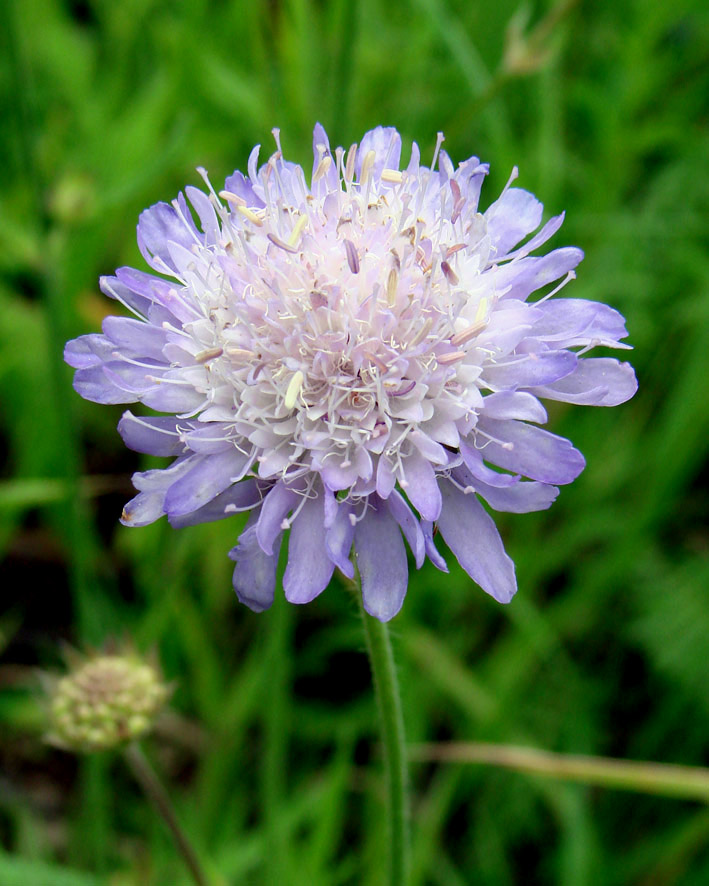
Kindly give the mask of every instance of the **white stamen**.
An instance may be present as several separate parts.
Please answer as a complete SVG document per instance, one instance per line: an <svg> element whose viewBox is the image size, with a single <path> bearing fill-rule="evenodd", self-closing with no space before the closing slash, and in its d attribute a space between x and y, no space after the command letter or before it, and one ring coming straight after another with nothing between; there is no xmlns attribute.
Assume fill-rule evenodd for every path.
<svg viewBox="0 0 709 886"><path fill-rule="evenodd" d="M221 356L224 352L223 348L219 347L214 347L203 350L195 355L195 361L198 363L203 364L208 362Z"/></svg>
<svg viewBox="0 0 709 886"><path fill-rule="evenodd" d="M455 351L447 354L437 356L437 362L442 365L446 365L451 364L458 361L462 359L466 356L466 352L462 351Z"/></svg>
<svg viewBox="0 0 709 886"><path fill-rule="evenodd" d="M237 211L254 224L260 227L263 226L263 220L251 209L239 203L236 205Z"/></svg>
<svg viewBox="0 0 709 886"><path fill-rule="evenodd" d="M284 404L287 409L292 409L295 405L298 396L302 387L304 379L304 375L301 370L297 370L292 377L288 385L284 399Z"/></svg>

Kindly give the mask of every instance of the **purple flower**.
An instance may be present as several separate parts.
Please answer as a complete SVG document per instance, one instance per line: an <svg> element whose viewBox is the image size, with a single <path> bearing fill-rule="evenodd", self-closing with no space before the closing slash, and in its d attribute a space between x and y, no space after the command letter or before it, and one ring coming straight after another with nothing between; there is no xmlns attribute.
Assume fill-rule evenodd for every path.
<svg viewBox="0 0 709 886"><path fill-rule="evenodd" d="M124 414L118 428L127 446L140 452L176 458L168 468L134 474L138 495L127 504L121 521L134 527L151 523L165 513L177 528L250 510L248 522L232 552L235 591L242 602L260 612L273 602L278 552L288 529L288 562L283 582L288 601L305 604L326 589L335 568L352 578L354 546L366 611L386 622L400 610L408 584L406 541L419 568L427 557L442 571L447 567L434 542L435 528L468 574L499 602L509 602L516 590L515 568L481 499L493 510L521 513L549 508L561 485L575 480L585 461L570 442L538 427L547 420L540 398L586 405L614 406L632 397L638 385L629 363L583 356L594 346L622 348L626 332L622 315L602 303L558 297L583 255L571 246L532 256L560 227L564 215L555 216L523 243L541 224L543 206L531 193L511 186L516 170L499 198L481 214L478 197L488 166L473 157L455 167L438 142L431 169L420 165L416 144L407 168L400 169L401 136L391 127L366 132L359 146L331 151L324 128L315 126L311 185L300 166L284 160L276 130L277 152L258 169L258 146L250 154L247 177L237 170L217 195L203 172L209 194L190 186L172 204L160 203L141 213L137 239L144 258L159 276L126 267L101 280L101 288L136 316L106 318L102 334L86 335L68 343L65 358L76 370L74 387L83 397L101 403L141 402L165 417ZM557 285L531 303L529 296Z"/></svg>

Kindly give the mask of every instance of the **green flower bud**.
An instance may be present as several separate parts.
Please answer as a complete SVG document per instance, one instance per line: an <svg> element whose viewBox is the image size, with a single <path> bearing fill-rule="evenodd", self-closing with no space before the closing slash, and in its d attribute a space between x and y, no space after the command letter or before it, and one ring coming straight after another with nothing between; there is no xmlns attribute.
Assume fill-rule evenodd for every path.
<svg viewBox="0 0 709 886"><path fill-rule="evenodd" d="M77 752L89 752L111 749L141 737L151 729L156 717L170 693L157 668L141 660L133 653L120 654L102 654L79 661L68 675L56 680L50 690L49 705L50 728L46 737L50 743Z"/></svg>

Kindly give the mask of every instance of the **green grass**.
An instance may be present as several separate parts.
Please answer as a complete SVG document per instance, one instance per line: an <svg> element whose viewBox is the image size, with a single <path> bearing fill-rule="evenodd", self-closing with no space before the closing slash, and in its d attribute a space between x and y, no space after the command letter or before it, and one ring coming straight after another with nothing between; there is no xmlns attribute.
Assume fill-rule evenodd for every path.
<svg viewBox="0 0 709 886"><path fill-rule="evenodd" d="M46 886L174 886L188 881L165 832L123 769L111 757L80 761L43 745L34 669L60 667L61 643L96 644L108 636L131 636L142 650L157 647L167 676L176 682L172 716L145 745L169 786L182 822L219 883L379 886L386 873L385 784L377 745L376 711L357 608L338 582L307 608L280 606L259 617L234 602L226 553L238 537L239 519L177 532L162 524L131 531L116 522L139 457L125 451L114 429L122 409L81 402L61 358L64 339L95 330L114 306L97 292L97 277L124 263L142 267L133 226L141 209L199 181L195 166L206 166L215 183L245 162L254 142L269 152L277 125L289 157L309 165L311 126L320 119L334 143L348 145L379 122L396 126L430 158L439 129L454 161L475 153L493 166L482 200L491 202L515 165L552 214L566 208L567 221L554 243L580 245L587 255L568 294L608 302L627 316L641 390L633 401L614 410L562 407L552 410L553 429L574 439L589 467L548 512L499 520L521 587L512 605L500 608L455 567L447 577L427 567L412 577L406 605L392 626L409 739L523 744L554 751L693 765L707 764L708 531L709 341L709 16L704 3L619 0L584 3L528 4L533 69L524 77L503 68L506 25L518 11L517 2L465 3L461 0L212 2L205 0L7 0L0 8L0 438L6 465L0 481L0 544L4 613L0 618L0 846L0 883ZM493 767L413 764L413 884L668 884L699 886L709 881L709 816L700 803L546 780Z"/></svg>

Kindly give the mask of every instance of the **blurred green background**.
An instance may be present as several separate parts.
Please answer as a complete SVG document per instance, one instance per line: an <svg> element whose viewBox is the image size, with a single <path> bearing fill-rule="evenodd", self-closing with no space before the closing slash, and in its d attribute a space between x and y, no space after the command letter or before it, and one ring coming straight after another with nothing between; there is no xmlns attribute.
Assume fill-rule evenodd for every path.
<svg viewBox="0 0 709 886"><path fill-rule="evenodd" d="M520 590L512 605L500 608L455 567L448 577L426 567L412 577L406 605L393 624L409 739L515 742L552 750L699 765L708 763L709 554L706 438L709 430L709 11L704 2L653 0L562 2L385 0L4 0L0 7L0 386L2 613L0 617L0 885L5 886L170 886L188 882L167 836L120 765L109 755L80 760L44 745L35 669L60 669L62 644L97 644L110 635L132 637L140 649L157 648L168 678L177 682L171 712L145 747L174 794L177 810L200 851L229 884L381 884L386 870L383 786L367 660L356 606L339 582L305 609L278 605L260 617L235 603L226 553L239 533L239 518L176 532L162 524L131 531L117 523L133 471L149 462L125 450L114 428L122 410L80 401L61 358L64 339L95 330L116 305L98 293L97 278L123 264L142 266L133 228L141 209L199 181L195 166L206 166L215 184L240 167L257 141L271 153L271 127L280 126L286 155L309 166L312 126L320 119L334 144L348 145L376 124L394 125L429 158L439 129L455 162L475 154L492 164L482 203L494 200L514 164L551 214L567 209L567 221L552 245L579 244L587 255L567 295L606 301L626 315L641 389L633 402L611 410L557 406L550 424L584 451L589 467L547 513L498 518L508 550L516 561ZM414 884L647 884L709 884L709 809L698 803L543 780L488 767L413 764Z"/></svg>

